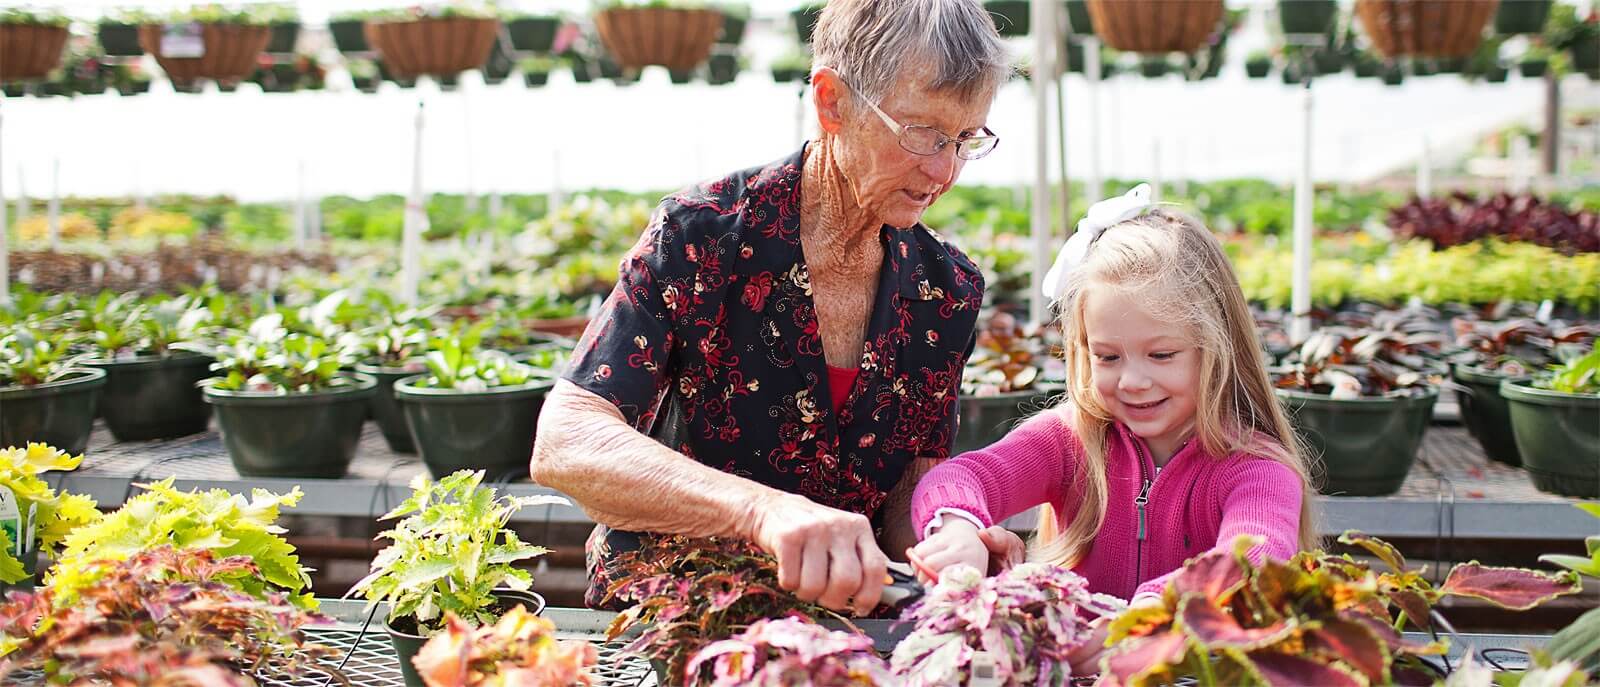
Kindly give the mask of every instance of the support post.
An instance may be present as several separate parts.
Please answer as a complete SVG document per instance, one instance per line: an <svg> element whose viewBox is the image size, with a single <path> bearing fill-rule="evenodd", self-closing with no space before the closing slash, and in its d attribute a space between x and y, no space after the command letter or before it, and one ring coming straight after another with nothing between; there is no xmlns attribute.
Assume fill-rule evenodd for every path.
<svg viewBox="0 0 1600 687"><path fill-rule="evenodd" d="M1421 140L1421 145L1416 174L1416 196L1425 199L1431 197L1432 191L1432 173L1431 147L1429 138L1425 134Z"/></svg>
<svg viewBox="0 0 1600 687"><path fill-rule="evenodd" d="M1086 142L1089 154L1085 191L1085 202L1090 205L1104 198L1103 183L1103 171L1100 158L1100 99L1098 94L1102 72L1099 38L1087 35L1083 40L1085 61L1086 98L1088 102L1089 134Z"/></svg>
<svg viewBox="0 0 1600 687"><path fill-rule="evenodd" d="M1051 207L1052 201L1049 164L1050 113L1049 108L1050 87L1055 81L1053 59L1055 19L1054 13L1058 2L1032 2L1030 6L1034 45L1034 77L1032 81L1035 101L1035 172L1033 189L1031 230L1033 258L1030 298L1030 321L1036 325L1044 324L1048 315L1047 308L1048 304L1042 294L1043 279L1054 253L1050 246Z"/></svg>
<svg viewBox="0 0 1600 687"><path fill-rule="evenodd" d="M422 198L422 142L424 122L424 104L419 100L414 121L414 136L412 184L405 208L402 243L402 269L401 300L408 305L415 305L418 301L418 286L420 278L420 261L421 239L426 219Z"/></svg>
<svg viewBox="0 0 1600 687"><path fill-rule="evenodd" d="M1301 91L1302 126L1301 131L1301 162L1295 186L1293 224L1294 234L1293 251L1292 314L1291 339L1296 342L1304 341L1310 334L1312 243L1312 224L1314 196L1312 185L1312 161L1313 101L1312 78L1307 78Z"/></svg>
<svg viewBox="0 0 1600 687"><path fill-rule="evenodd" d="M51 195L47 207L49 248L53 252L59 251L60 245L60 208L59 175L60 165L58 156L52 160L52 182Z"/></svg>

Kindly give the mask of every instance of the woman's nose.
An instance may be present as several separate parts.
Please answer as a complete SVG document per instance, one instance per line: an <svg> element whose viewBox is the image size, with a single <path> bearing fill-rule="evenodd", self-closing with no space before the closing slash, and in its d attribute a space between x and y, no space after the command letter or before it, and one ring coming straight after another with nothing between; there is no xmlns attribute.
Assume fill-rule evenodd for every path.
<svg viewBox="0 0 1600 687"><path fill-rule="evenodd" d="M956 155L957 142L951 141L933 155L925 156L922 168L925 173L942 187L953 184L962 162Z"/></svg>

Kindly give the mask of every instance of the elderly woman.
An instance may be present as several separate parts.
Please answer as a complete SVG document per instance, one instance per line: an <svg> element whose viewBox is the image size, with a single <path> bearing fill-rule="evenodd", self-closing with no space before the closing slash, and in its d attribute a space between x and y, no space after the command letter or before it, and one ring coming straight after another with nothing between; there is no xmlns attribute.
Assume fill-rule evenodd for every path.
<svg viewBox="0 0 1600 687"><path fill-rule="evenodd" d="M623 261L617 286L579 344L573 363L544 404L530 466L535 480L571 496L599 525L589 541L590 606L599 605L612 578L607 562L618 552L648 544L648 532L751 540L779 560L781 586L832 608L869 612L879 601L887 562L884 551L900 553L917 541L909 523L909 498L919 477L948 456L956 429L960 374L972 347L984 282L969 258L919 223L923 212L955 183L964 165L993 151L999 139L984 125L995 93L1010 72L1006 51L979 0L832 0L821 14L814 36L813 97L821 136L788 157L671 195L662 202L637 245Z"/></svg>

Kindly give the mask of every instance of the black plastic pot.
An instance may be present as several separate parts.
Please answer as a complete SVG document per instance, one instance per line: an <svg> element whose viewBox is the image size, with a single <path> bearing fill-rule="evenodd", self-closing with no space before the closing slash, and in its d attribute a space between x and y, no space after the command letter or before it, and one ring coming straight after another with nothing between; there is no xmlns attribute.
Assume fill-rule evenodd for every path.
<svg viewBox="0 0 1600 687"><path fill-rule="evenodd" d="M1149 78L1158 78L1166 75L1170 70L1170 65L1164 57L1148 57L1141 60L1139 68L1142 76Z"/></svg>
<svg viewBox="0 0 1600 687"><path fill-rule="evenodd" d="M357 372L370 376L376 380L377 384L371 403L371 416L377 423L389 447L397 453L415 453L416 449L405 420L404 415L394 393L394 382L415 375L425 370L425 366L409 367L385 367L368 364L359 364L354 367Z"/></svg>
<svg viewBox="0 0 1600 687"><path fill-rule="evenodd" d="M1527 380L1507 379L1500 384L1500 394L1508 403L1513 431L1519 453L1534 485L1541 491L1589 499L1600 497L1600 395L1571 394L1536 388Z"/></svg>
<svg viewBox="0 0 1600 687"><path fill-rule="evenodd" d="M1326 34L1330 32L1339 13L1338 3L1334 0L1277 0L1278 17L1284 34Z"/></svg>
<svg viewBox="0 0 1600 687"><path fill-rule="evenodd" d="M477 393L414 386L425 375L416 375L394 382L394 388L415 445L431 475L441 477L462 469L484 470L489 480L527 476L538 415L553 382L539 379L523 386L493 388Z"/></svg>
<svg viewBox="0 0 1600 687"><path fill-rule="evenodd" d="M193 353L176 353L168 356L142 356L125 359L90 361L84 364L106 372L106 383L100 401L100 413L114 437L119 441L163 439L206 432L211 413L197 384L210 376L211 358Z"/></svg>
<svg viewBox="0 0 1600 687"><path fill-rule="evenodd" d="M1272 65L1271 59L1249 59L1245 64L1247 76L1251 78L1265 78L1270 72Z"/></svg>
<svg viewBox="0 0 1600 687"><path fill-rule="evenodd" d="M560 21L557 17L542 16L538 17L524 17L512 20L506 23L512 47L518 51L546 53L552 49L555 37L560 27Z"/></svg>
<svg viewBox="0 0 1600 687"><path fill-rule="evenodd" d="M1290 414L1294 427L1304 442L1323 461L1326 477L1321 493L1332 495L1374 496L1392 494L1400 488L1416 457L1438 396L1438 389L1429 387L1423 396L1374 397L1354 399L1334 399L1326 395L1279 389L1275 392Z"/></svg>
<svg viewBox="0 0 1600 687"><path fill-rule="evenodd" d="M271 32L268 44L264 52L276 54L290 54L294 53L300 29L300 22L277 22L270 24Z"/></svg>
<svg viewBox="0 0 1600 687"><path fill-rule="evenodd" d="M420 633L413 618L408 617L398 619L392 623L385 621L385 627L393 644L400 666L404 682L407 687L425 687L412 662L414 658L429 638ZM543 597L531 591L522 591L506 589L499 589L492 592L499 600L499 610L503 613L509 610L519 603L529 608L534 615L540 615L546 606Z"/></svg>
<svg viewBox="0 0 1600 687"><path fill-rule="evenodd" d="M965 395L960 396L959 423L951 455L985 447L997 441L1026 418L1038 412L1058 390L1041 388L980 397Z"/></svg>
<svg viewBox="0 0 1600 687"><path fill-rule="evenodd" d="M737 56L729 54L717 54L710 57L707 64L707 82L712 85L725 85L733 82L737 76L740 70Z"/></svg>
<svg viewBox="0 0 1600 687"><path fill-rule="evenodd" d="M1500 64L1496 64L1489 67L1484 76L1487 82L1492 83L1503 83L1507 81L1509 73L1508 67Z"/></svg>
<svg viewBox="0 0 1600 687"><path fill-rule="evenodd" d="M799 41L803 44L810 43L818 19L823 8L823 4L811 4L802 6L790 12L795 25Z"/></svg>
<svg viewBox="0 0 1600 687"><path fill-rule="evenodd" d="M73 455L82 454L87 446L101 393L106 383L106 373L96 368L74 369L64 379L40 385L0 387L0 447L24 446L29 442L41 442Z"/></svg>
<svg viewBox="0 0 1600 687"><path fill-rule="evenodd" d="M366 40L364 30L364 20L353 20L331 21L328 26L336 46L341 53L362 52L367 52L371 50Z"/></svg>
<svg viewBox="0 0 1600 687"><path fill-rule="evenodd" d="M1516 446L1507 402L1500 395L1500 383L1509 378L1524 379L1464 365L1457 365L1452 368L1451 378L1457 384L1456 393L1463 422L1491 460L1518 467L1523 464Z"/></svg>
<svg viewBox="0 0 1600 687"><path fill-rule="evenodd" d="M145 54L138 41L138 25L119 23L102 23L97 26L97 35L105 54L109 56L122 57L132 57Z"/></svg>
<svg viewBox="0 0 1600 687"><path fill-rule="evenodd" d="M224 391L208 387L204 389L204 400L213 406L220 430L236 471L242 476L324 478L343 477L355 452L370 401L378 383L370 376L357 373L346 375L355 383L325 391L296 394Z"/></svg>
<svg viewBox="0 0 1600 687"><path fill-rule="evenodd" d="M549 76L549 72L523 72L524 82L527 87L540 87L545 86L548 82Z"/></svg>
<svg viewBox="0 0 1600 687"><path fill-rule="evenodd" d="M669 78L671 83L679 85L689 84L695 73L691 70L669 70Z"/></svg>
<svg viewBox="0 0 1600 687"><path fill-rule="evenodd" d="M1554 0L1500 0L1494 20L1494 29L1496 33L1504 35L1523 34L1537 34L1542 32Z"/></svg>
<svg viewBox="0 0 1600 687"><path fill-rule="evenodd" d="M1066 0L1065 4L1069 27L1072 33L1078 35L1094 35L1094 30L1091 18L1087 8L1086 0Z"/></svg>
<svg viewBox="0 0 1600 687"><path fill-rule="evenodd" d="M990 14L999 33L1003 36L1026 36L1030 31L1030 3L1026 0L986 0L983 4L985 11Z"/></svg>
<svg viewBox="0 0 1600 687"><path fill-rule="evenodd" d="M1381 80L1387 86L1400 86L1404 81L1405 75L1403 70L1398 65L1392 65L1384 68L1381 74Z"/></svg>
<svg viewBox="0 0 1600 687"><path fill-rule="evenodd" d="M720 45L737 46L742 42L748 20L745 16L723 12L723 28L716 42Z"/></svg>
<svg viewBox="0 0 1600 687"><path fill-rule="evenodd" d="M1575 71L1593 75L1596 72L1600 72L1600 35L1593 35L1576 40L1570 47L1569 51L1572 59L1572 64Z"/></svg>
<svg viewBox="0 0 1600 687"><path fill-rule="evenodd" d="M1519 73L1526 78L1538 78L1543 77L1548 70L1548 60L1544 58L1534 57L1532 58L1525 58L1520 61L1518 65Z"/></svg>
<svg viewBox="0 0 1600 687"><path fill-rule="evenodd" d="M798 68L777 67L775 65L771 70L773 78L776 82L785 83L798 81L804 79L807 74L806 70Z"/></svg>
<svg viewBox="0 0 1600 687"><path fill-rule="evenodd" d="M1366 54L1359 54L1353 61L1352 67L1355 74L1358 78L1373 78L1379 76L1383 67L1382 63Z"/></svg>

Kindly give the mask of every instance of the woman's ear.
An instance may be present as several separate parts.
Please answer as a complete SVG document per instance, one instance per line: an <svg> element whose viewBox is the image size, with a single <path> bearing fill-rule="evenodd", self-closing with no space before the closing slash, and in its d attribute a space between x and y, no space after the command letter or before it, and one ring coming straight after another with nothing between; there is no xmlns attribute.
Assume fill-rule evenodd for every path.
<svg viewBox="0 0 1600 687"><path fill-rule="evenodd" d="M836 134L844 127L844 121L841 103L846 96L847 88L838 72L830 67L822 67L815 70L811 77L814 105L816 109L820 129L826 134Z"/></svg>

